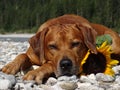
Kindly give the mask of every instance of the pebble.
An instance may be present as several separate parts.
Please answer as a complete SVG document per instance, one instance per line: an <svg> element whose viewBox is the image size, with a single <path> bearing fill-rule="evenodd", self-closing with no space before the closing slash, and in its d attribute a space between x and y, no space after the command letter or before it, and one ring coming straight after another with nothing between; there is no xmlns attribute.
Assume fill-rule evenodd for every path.
<svg viewBox="0 0 120 90"><path fill-rule="evenodd" d="M58 89L59 90L60 89L61 90L62 90L59 86L56 85L55 86L41 85L40 88L44 90L55 90ZM59 89L58 89L59 88Z"/></svg>
<svg viewBox="0 0 120 90"><path fill-rule="evenodd" d="M114 66L113 69L115 73L115 76L113 77L108 75L102 74L104 73L99 73L95 75L96 74L92 74L85 76L83 75L79 78L78 78L74 75L70 77L66 76L62 76L57 79L53 77L50 77L45 84L36 85L34 81L24 81L22 80L22 76L25 74L19 73L18 74L14 76L12 75L8 75L1 72L0 73L0 90L7 90L11 89L16 90L120 90L120 65L116 65L118 66ZM1 41L0 39L0 69L6 64L10 62L19 54L25 52L29 46L28 42L15 42L8 40L10 41ZM37 68L36 65L35 68Z"/></svg>
<svg viewBox="0 0 120 90"><path fill-rule="evenodd" d="M14 85L15 90L21 90L25 89L25 84L23 83L16 83L15 87Z"/></svg>
<svg viewBox="0 0 120 90"><path fill-rule="evenodd" d="M1 68L5 65L0 65L0 69L3 69Z"/></svg>
<svg viewBox="0 0 120 90"><path fill-rule="evenodd" d="M57 83L57 79L56 79L52 77L51 77L47 80L46 85L51 85L52 86L56 84Z"/></svg>
<svg viewBox="0 0 120 90"><path fill-rule="evenodd" d="M88 76L81 76L80 79L81 82L84 83L88 82L89 83L93 84L97 84L97 81L96 80L91 78ZM89 77L89 78L88 79L88 77Z"/></svg>
<svg viewBox="0 0 120 90"><path fill-rule="evenodd" d="M115 83L116 83L120 84L120 76L116 76Z"/></svg>
<svg viewBox="0 0 120 90"><path fill-rule="evenodd" d="M112 76L103 74L104 73L100 73L96 74L96 80L98 81L111 82L112 82L116 79Z"/></svg>
<svg viewBox="0 0 120 90"><path fill-rule="evenodd" d="M120 74L120 65L116 66L112 68L114 70L115 74Z"/></svg>
<svg viewBox="0 0 120 90"><path fill-rule="evenodd" d="M77 79L78 78L74 75L70 77L66 76L62 76L58 78L58 81L73 81Z"/></svg>
<svg viewBox="0 0 120 90"><path fill-rule="evenodd" d="M96 78L95 74L91 74L87 76L89 77L88 78L92 80L96 80Z"/></svg>
<svg viewBox="0 0 120 90"><path fill-rule="evenodd" d="M12 86L12 85L9 80L4 79L6 80L3 79L2 81L0 78L0 90L10 89Z"/></svg>
<svg viewBox="0 0 120 90"><path fill-rule="evenodd" d="M64 90L57 84L51 87L53 88L50 90Z"/></svg>
<svg viewBox="0 0 120 90"><path fill-rule="evenodd" d="M120 90L120 84L115 84L111 86L111 88L106 89L108 90Z"/></svg>
<svg viewBox="0 0 120 90"><path fill-rule="evenodd" d="M78 86L79 87L75 90L105 90L103 88L96 86L86 82L87 83L80 83L79 81Z"/></svg>
<svg viewBox="0 0 120 90"><path fill-rule="evenodd" d="M9 89L13 87L15 85L16 81L15 76L11 75L3 74L5 73L0 72L0 90L3 89Z"/></svg>
<svg viewBox="0 0 120 90"><path fill-rule="evenodd" d="M74 90L78 87L77 83L73 82L63 82L58 84L62 89L69 90Z"/></svg>

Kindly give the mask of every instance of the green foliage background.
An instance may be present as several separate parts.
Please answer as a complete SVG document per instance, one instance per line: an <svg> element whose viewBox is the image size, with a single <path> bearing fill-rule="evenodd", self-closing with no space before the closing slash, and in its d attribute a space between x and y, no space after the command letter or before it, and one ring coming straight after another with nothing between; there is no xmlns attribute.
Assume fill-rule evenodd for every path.
<svg viewBox="0 0 120 90"><path fill-rule="evenodd" d="M90 21L95 23L99 23L108 26L108 27L116 29L117 32L120 32L119 27L120 29L120 0L81 0L0 0L0 33L9 32L30 32L28 33L36 32L38 27L44 22L49 19L51 18L60 16L66 14L76 14L82 16L86 18Z"/></svg>

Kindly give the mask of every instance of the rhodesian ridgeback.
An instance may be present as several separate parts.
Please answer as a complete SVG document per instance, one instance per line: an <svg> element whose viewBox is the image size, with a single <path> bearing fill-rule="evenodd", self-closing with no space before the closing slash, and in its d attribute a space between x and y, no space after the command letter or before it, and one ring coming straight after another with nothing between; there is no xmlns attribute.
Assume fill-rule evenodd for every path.
<svg viewBox="0 0 120 90"><path fill-rule="evenodd" d="M112 38L112 46L111 44L112 49L115 54L120 54L120 38L118 34L110 29L102 25L90 23L89 21L84 18L80 16L74 15L64 15L50 20L49 20L40 26L37 33L32 37L29 40L30 46L26 52L17 56L13 61L3 67L2 70L4 73L11 74L16 74L20 69L24 70L32 66L32 65L36 65L40 66L40 67L34 70L28 72L23 78L23 79L28 80L35 80L36 82L40 82L45 78L49 76L54 73L56 77L62 76L65 75L69 76L72 75L78 75L80 72L81 68L80 64L82 60L86 54L89 48L89 51L90 49L92 53L97 54L96 43L96 36L102 35L105 34L109 34Z"/></svg>

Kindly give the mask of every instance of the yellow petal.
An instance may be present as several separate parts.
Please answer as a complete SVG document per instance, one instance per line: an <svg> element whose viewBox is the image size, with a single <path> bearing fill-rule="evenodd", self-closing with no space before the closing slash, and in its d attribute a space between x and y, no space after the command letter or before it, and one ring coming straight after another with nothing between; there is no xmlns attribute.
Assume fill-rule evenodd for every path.
<svg viewBox="0 0 120 90"><path fill-rule="evenodd" d="M101 48L105 47L107 45L107 41L103 42L103 44L99 47Z"/></svg>
<svg viewBox="0 0 120 90"><path fill-rule="evenodd" d="M101 52L109 52L111 48L108 44L107 46L105 46L101 48L101 47L97 49Z"/></svg>
<svg viewBox="0 0 120 90"><path fill-rule="evenodd" d="M86 61L90 53L89 49L82 61L81 64L82 66L85 62L86 64Z"/></svg>
<svg viewBox="0 0 120 90"><path fill-rule="evenodd" d="M116 65L120 62L117 60L112 60L110 63L110 65Z"/></svg>
<svg viewBox="0 0 120 90"><path fill-rule="evenodd" d="M112 76L114 75L114 71L110 68L107 67L104 73L105 74Z"/></svg>

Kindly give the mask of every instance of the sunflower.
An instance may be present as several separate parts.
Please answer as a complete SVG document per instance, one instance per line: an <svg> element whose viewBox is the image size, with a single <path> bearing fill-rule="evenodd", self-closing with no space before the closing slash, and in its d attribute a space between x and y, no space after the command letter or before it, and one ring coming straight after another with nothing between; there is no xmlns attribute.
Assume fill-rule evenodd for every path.
<svg viewBox="0 0 120 90"><path fill-rule="evenodd" d="M107 45L107 41L103 42L103 44L99 47L97 47L98 54L102 54L104 57L106 61L106 64L105 69L103 73L106 74L113 76L114 75L114 71L112 69L113 66L118 64L119 62L119 61L112 59L111 58L112 51L111 50L111 46L109 45ZM82 69L81 67L82 72L84 72L83 67L83 66L87 61L90 55L93 54L89 49L88 51L83 59L81 63L81 65ZM88 69L89 69L89 68L88 67Z"/></svg>

